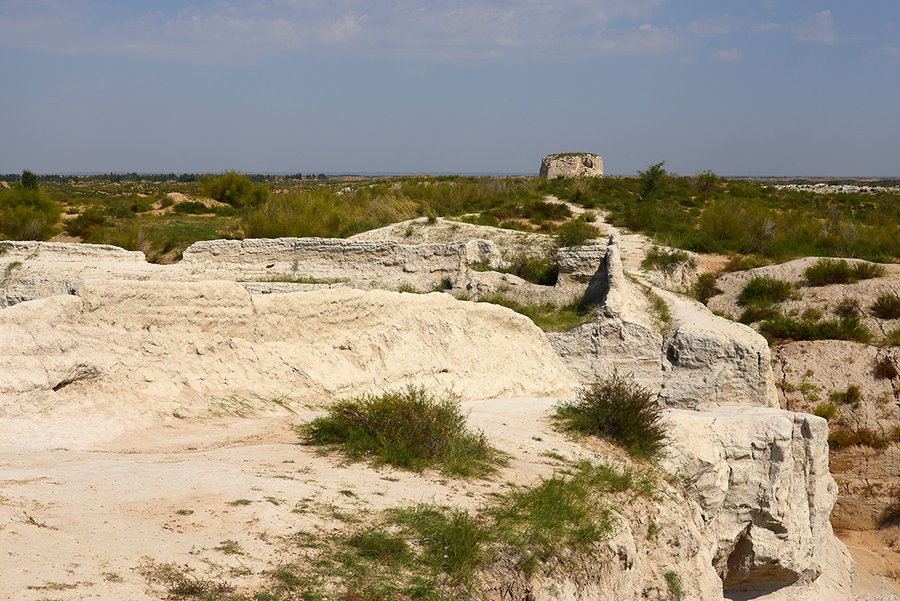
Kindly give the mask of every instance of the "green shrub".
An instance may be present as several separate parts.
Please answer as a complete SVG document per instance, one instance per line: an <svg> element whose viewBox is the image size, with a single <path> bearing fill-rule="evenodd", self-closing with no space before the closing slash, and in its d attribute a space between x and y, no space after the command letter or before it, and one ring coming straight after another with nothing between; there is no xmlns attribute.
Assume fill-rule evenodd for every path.
<svg viewBox="0 0 900 601"><path fill-rule="evenodd" d="M200 185L202 192L208 196L220 202L226 203L235 207L242 207L259 206L267 200L269 195L268 187L263 184L254 184L250 178L233 171L229 171L218 177L208 175L204 176Z"/></svg>
<svg viewBox="0 0 900 601"><path fill-rule="evenodd" d="M679 574L674 571L668 571L663 574L669 591L669 598L673 601L681 601L684 597L684 591L682 581Z"/></svg>
<svg viewBox="0 0 900 601"><path fill-rule="evenodd" d="M883 340L882 344L889 346L900 346L900 327L895 328L886 334Z"/></svg>
<svg viewBox="0 0 900 601"><path fill-rule="evenodd" d="M26 188L18 186L11 189L0 191L0 238L14 240L46 240L53 236L56 224L59 220L61 212L59 205L48 197L44 192L36 188Z"/></svg>
<svg viewBox="0 0 900 601"><path fill-rule="evenodd" d="M185 201L179 203L174 206L173 211L174 213L183 214L207 214L216 212L215 209L208 207L200 201Z"/></svg>
<svg viewBox="0 0 900 601"><path fill-rule="evenodd" d="M508 272L518 276L527 281L541 285L552 286L556 284L559 272L559 267L556 262L546 258L526 255L519 255L510 261L511 265Z"/></svg>
<svg viewBox="0 0 900 601"><path fill-rule="evenodd" d="M845 391L834 391L830 392L830 397L833 402L841 404L850 404L859 403L862 399L860 388L856 385L849 385Z"/></svg>
<svg viewBox="0 0 900 601"><path fill-rule="evenodd" d="M814 415L830 420L834 418L837 413L837 409L835 405L831 403L822 403L817 405L813 411Z"/></svg>
<svg viewBox="0 0 900 601"><path fill-rule="evenodd" d="M790 283L766 276L757 276L749 280L742 290L738 297L738 302L743 305L762 304L775 304L793 298L795 294L793 287Z"/></svg>
<svg viewBox="0 0 900 601"><path fill-rule="evenodd" d="M820 340L828 339L841 340L851 340L859 342L869 342L872 338L871 331L855 317L843 317L837 320L796 319L782 314L778 314L773 317L761 322L758 329L770 342L781 341Z"/></svg>
<svg viewBox="0 0 900 601"><path fill-rule="evenodd" d="M900 296L893 293L884 293L879 295L870 308L871 312L877 317L884 319L895 319L900 318Z"/></svg>
<svg viewBox="0 0 900 601"><path fill-rule="evenodd" d="M65 223L65 231L71 235L81 237L84 241L89 242L95 241L101 230L107 226L107 219L102 212L95 208L90 208L73 219Z"/></svg>
<svg viewBox="0 0 900 601"><path fill-rule="evenodd" d="M738 254L732 254L723 268L722 272L731 272L742 271L764 266L770 264L770 261L761 256L753 254L747 256Z"/></svg>
<svg viewBox="0 0 900 601"><path fill-rule="evenodd" d="M582 246L588 241L596 238L600 236L600 232L598 228L591 224L581 219L576 219L567 222L556 230L557 244L560 247L569 247Z"/></svg>
<svg viewBox="0 0 900 601"><path fill-rule="evenodd" d="M434 467L448 474L461 476L484 475L494 470L494 465L503 462L500 453L489 445L482 433L470 431L456 401L450 398L437 399L420 388L410 386L404 390L336 402L328 410L328 415L298 427L298 434L309 444L340 446L351 460L373 459L378 464L384 463L405 469L419 471L428 467Z"/></svg>
<svg viewBox="0 0 900 601"><path fill-rule="evenodd" d="M713 297L721 293L723 291L717 287L717 279L713 273L702 273L691 289L692 294L696 299L705 304Z"/></svg>
<svg viewBox="0 0 900 601"><path fill-rule="evenodd" d="M556 284L560 268L556 262L548 258L524 254L520 254L510 260L508 267L497 268L485 263L473 263L469 266L476 271L497 271L503 273L510 273L535 284L551 286Z"/></svg>
<svg viewBox="0 0 900 601"><path fill-rule="evenodd" d="M776 307L757 304L751 304L744 309L739 319L740 322L748 325L760 321L773 319L781 315L780 310Z"/></svg>
<svg viewBox="0 0 900 601"><path fill-rule="evenodd" d="M805 277L811 286L821 286L835 284L849 284L860 280L880 277L884 272L884 266L871 263L855 263L851 266L847 261L822 258L805 270Z"/></svg>
<svg viewBox="0 0 900 601"><path fill-rule="evenodd" d="M666 441L666 434L662 422L662 411L651 391L614 372L609 378L596 378L592 385L579 391L575 400L564 402L557 406L554 416L565 430L605 437L620 445L633 455L642 458L652 458L661 451Z"/></svg>
<svg viewBox="0 0 900 601"><path fill-rule="evenodd" d="M571 329L583 324L589 319L594 307L584 304L577 300L565 305L561 306L549 302L538 305L524 305L500 293L496 293L491 295L480 298L477 302L485 302L506 307L529 318L540 328L545 331L563 331Z"/></svg>
<svg viewBox="0 0 900 601"><path fill-rule="evenodd" d="M671 275L680 265L687 265L690 267L696 267L696 259L685 251L678 249L665 249L655 246L647 252L645 257L641 263L641 267L646 270L656 269Z"/></svg>

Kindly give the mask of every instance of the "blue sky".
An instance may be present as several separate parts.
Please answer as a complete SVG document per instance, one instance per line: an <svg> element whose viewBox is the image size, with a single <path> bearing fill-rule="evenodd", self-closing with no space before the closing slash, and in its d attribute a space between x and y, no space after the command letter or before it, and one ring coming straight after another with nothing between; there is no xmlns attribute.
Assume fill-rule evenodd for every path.
<svg viewBox="0 0 900 601"><path fill-rule="evenodd" d="M895 0L825 1L753 0L489 0L475 3L450 0L293 0L209 1L0 0L0 116L0 174L28 169L42 173L115 172L398 172L536 172L543 154L585 150L603 155L607 173L629 174L663 160L670 171L688 175L709 169L723 175L900 176L900 3Z"/></svg>

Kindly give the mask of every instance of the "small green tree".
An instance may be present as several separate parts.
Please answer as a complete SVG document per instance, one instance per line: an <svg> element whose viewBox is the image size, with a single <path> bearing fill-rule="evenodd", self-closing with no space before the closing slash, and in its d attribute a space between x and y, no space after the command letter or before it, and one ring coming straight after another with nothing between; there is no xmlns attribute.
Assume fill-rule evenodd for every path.
<svg viewBox="0 0 900 601"><path fill-rule="evenodd" d="M639 178L641 185L641 196L643 199L656 198L665 188L668 181L668 174L663 167L664 161L650 166L644 171L638 171Z"/></svg>
<svg viewBox="0 0 900 601"><path fill-rule="evenodd" d="M209 175L204 176L201 182L201 189L203 193L216 200L238 208L261 205L268 199L269 193L268 187L264 184L254 184L251 179L232 170L227 172L220 176L216 177Z"/></svg>
<svg viewBox="0 0 900 601"><path fill-rule="evenodd" d="M34 190L38 189L38 180L36 175L32 172L28 170L23 170L21 178L21 184L24 189L30 190Z"/></svg>

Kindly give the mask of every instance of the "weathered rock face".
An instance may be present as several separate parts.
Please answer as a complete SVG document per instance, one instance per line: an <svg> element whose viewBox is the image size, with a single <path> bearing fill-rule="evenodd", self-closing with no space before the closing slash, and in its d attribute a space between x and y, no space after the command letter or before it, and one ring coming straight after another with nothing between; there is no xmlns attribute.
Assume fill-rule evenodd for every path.
<svg viewBox="0 0 900 601"><path fill-rule="evenodd" d="M837 487L828 470L827 424L824 419L804 414L764 408L721 407L699 412L679 410L667 411L671 443L663 466L686 481L689 496L700 504L711 546L714 566L722 579L726 596L775 591L787 587L813 585L827 569L849 571L849 557L842 555L831 530L829 515L837 497ZM847 598L838 594L826 598ZM800 598L790 594L782 598Z"/></svg>
<svg viewBox="0 0 900 601"><path fill-rule="evenodd" d="M542 159L539 176L552 179L558 176L571 177L589 176L594 177L603 177L603 160L599 155L588 153L549 154Z"/></svg>
<svg viewBox="0 0 900 601"><path fill-rule="evenodd" d="M625 277L616 238L612 237L607 247L604 261L587 288L584 299L600 304L598 319L567 332L547 333L552 345L568 366L585 381L591 381L595 375L608 376L613 370L632 375L641 384L659 392L660 401L671 407L690 407L731 404L778 407L770 363L769 349L765 339L748 327L715 316L698 302L657 289L652 290L665 301L672 320L667 325L656 319L645 289Z"/></svg>
<svg viewBox="0 0 900 601"><path fill-rule="evenodd" d="M569 394L575 381L550 348L539 329L525 317L495 305L460 302L445 294L420 295L339 288L289 294L255 296L233 282L142 282L89 280L75 294L22 303L0 311L0 415L13 416L71 402L131 401L131 407L168 409L227 394L278 396L317 400L416 383L435 390L452 389L465 397L486 398L500 396Z"/></svg>

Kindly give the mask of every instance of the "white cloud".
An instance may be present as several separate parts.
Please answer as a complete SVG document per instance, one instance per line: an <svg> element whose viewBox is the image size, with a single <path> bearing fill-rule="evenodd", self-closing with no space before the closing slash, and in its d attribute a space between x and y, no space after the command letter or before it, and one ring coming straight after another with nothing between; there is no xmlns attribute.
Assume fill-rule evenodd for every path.
<svg viewBox="0 0 900 601"><path fill-rule="evenodd" d="M740 52L735 48L729 49L721 49L711 54L711 58L725 62L731 62L731 63L740 61L742 57Z"/></svg>
<svg viewBox="0 0 900 601"><path fill-rule="evenodd" d="M726 14L715 18L705 18L698 19L690 23L687 28L690 33L701 36L709 36L726 35L730 33L739 25L739 21L735 17Z"/></svg>
<svg viewBox="0 0 900 601"><path fill-rule="evenodd" d="M888 57L891 62L896 64L900 64L900 47L885 45L874 52L880 55Z"/></svg>
<svg viewBox="0 0 900 601"><path fill-rule="evenodd" d="M826 9L811 16L795 30L795 40L802 42L810 42L832 44L836 42L836 37L833 19L830 10Z"/></svg>
<svg viewBox="0 0 900 601"><path fill-rule="evenodd" d="M320 36L323 41L330 44L346 42L351 38L359 34L363 30L362 23L366 20L367 14L357 18L351 10L343 18L337 21L330 23L320 30Z"/></svg>
<svg viewBox="0 0 900 601"><path fill-rule="evenodd" d="M627 31L604 35L599 37L596 44L596 50L600 53L606 55L656 55L670 53L677 49L680 44L680 40L674 32L666 28L658 28L649 24L645 24Z"/></svg>
<svg viewBox="0 0 900 601"><path fill-rule="evenodd" d="M198 0L177 10L134 15L131 19L115 18L94 0L0 0L0 45L77 54L125 54L200 62L246 61L288 52L316 50L349 56L414 58L426 60L464 60L491 57L550 61L581 60L590 52L613 54L654 54L668 51L677 46L677 35L670 28L635 28L635 22L651 21L655 9L667 0L559 0L550 3L540 0L387 0L376 2L365 0Z"/></svg>
<svg viewBox="0 0 900 601"><path fill-rule="evenodd" d="M772 22L765 22L757 24L751 27L750 32L765 32L779 30L784 28L783 24Z"/></svg>

